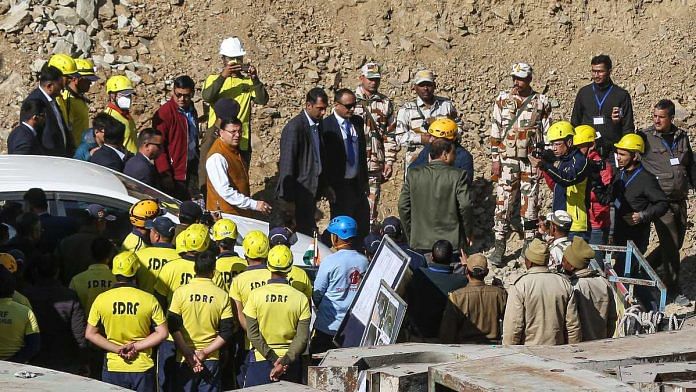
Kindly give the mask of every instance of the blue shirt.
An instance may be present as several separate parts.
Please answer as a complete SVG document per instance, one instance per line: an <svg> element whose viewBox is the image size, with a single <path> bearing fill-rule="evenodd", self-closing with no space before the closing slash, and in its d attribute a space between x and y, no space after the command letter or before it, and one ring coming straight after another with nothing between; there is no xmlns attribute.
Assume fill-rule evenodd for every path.
<svg viewBox="0 0 696 392"><path fill-rule="evenodd" d="M197 146L198 136L199 136L197 119L194 115L194 112L190 108L187 110L180 108L180 112L186 116L188 124L188 160L190 161L198 157L197 151Z"/></svg>
<svg viewBox="0 0 696 392"><path fill-rule="evenodd" d="M314 283L313 300L318 309L314 326L317 330L331 335L335 335L344 317L356 294L362 278L368 268L368 261L365 256L354 250L347 250L343 249L326 257L321 261Z"/></svg>
<svg viewBox="0 0 696 392"><path fill-rule="evenodd" d="M468 174L467 179L467 184L471 186L474 176L474 170L473 157L471 153L459 144L455 144L455 160L453 166L454 167L465 170ZM408 168L411 169L418 167L427 165L429 161L430 144L426 144L416 159L416 160L411 163Z"/></svg>

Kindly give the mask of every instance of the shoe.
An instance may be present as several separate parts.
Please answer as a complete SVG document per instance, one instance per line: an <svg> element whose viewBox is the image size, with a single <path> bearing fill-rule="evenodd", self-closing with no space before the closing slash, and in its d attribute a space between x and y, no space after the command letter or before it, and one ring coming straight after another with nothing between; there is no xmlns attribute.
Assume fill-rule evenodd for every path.
<svg viewBox="0 0 696 392"><path fill-rule="evenodd" d="M489 262L496 267L501 268L506 264L502 260L505 254L506 248L506 242L503 240L495 240L495 245L494 250L489 257Z"/></svg>

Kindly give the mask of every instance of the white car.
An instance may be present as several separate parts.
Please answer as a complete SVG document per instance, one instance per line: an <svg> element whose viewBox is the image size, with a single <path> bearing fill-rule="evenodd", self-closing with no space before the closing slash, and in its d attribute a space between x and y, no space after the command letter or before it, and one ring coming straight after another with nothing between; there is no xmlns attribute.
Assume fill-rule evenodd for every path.
<svg viewBox="0 0 696 392"><path fill-rule="evenodd" d="M112 238L124 238L131 229L128 212L132 204L141 199L149 198L158 200L169 218L178 223L178 210L180 201L132 178L102 166L79 160L58 157L19 155L0 155L0 201L23 203L23 195L29 188L40 188L45 191L49 205L49 211L52 215L69 216L93 203L101 204L118 219L110 224L107 235ZM237 253L242 255L241 244L244 236L251 230L259 230L268 234L268 223L259 220L238 216L223 214L224 217L232 219L237 225L239 233ZM311 269L311 261L305 262L303 258L307 250L313 249L313 238L297 233L298 240L292 247L295 265ZM321 258L333 252L327 247L319 242L318 249Z"/></svg>

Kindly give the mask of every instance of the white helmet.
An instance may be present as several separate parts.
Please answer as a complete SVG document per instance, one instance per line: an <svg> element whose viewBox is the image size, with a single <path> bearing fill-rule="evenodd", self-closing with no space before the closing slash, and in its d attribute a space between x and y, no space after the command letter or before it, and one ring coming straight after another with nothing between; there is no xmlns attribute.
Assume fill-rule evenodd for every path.
<svg viewBox="0 0 696 392"><path fill-rule="evenodd" d="M230 37L223 40L220 47L220 54L227 57L231 57L231 58L244 56L246 53L238 37Z"/></svg>

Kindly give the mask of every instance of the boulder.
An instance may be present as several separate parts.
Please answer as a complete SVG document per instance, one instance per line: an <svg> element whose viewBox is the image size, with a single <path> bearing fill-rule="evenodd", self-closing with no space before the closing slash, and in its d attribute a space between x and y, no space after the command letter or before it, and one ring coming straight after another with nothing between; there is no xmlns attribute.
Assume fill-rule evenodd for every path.
<svg viewBox="0 0 696 392"><path fill-rule="evenodd" d="M20 31L32 21L31 14L29 10L29 1L23 1L10 8L4 19L0 23L0 30L10 33Z"/></svg>
<svg viewBox="0 0 696 392"><path fill-rule="evenodd" d="M85 23L90 24L95 19L96 11L96 0L77 0L76 11L79 16Z"/></svg>

